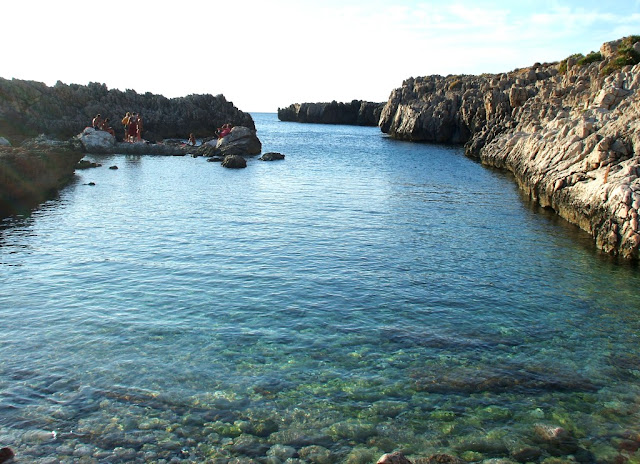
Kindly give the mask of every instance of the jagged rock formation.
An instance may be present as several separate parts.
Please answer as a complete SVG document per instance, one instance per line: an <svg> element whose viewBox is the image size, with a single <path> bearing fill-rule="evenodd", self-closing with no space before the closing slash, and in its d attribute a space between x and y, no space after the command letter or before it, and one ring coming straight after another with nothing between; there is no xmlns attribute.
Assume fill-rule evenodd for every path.
<svg viewBox="0 0 640 464"><path fill-rule="evenodd" d="M542 205L553 209L563 217L593 235L598 247L606 252L628 258L639 259L640 235L638 213L640 206L640 85L640 37L634 36L602 45L600 53L592 53L586 57L571 57L561 63L543 64L499 75L431 77L406 79L402 87L393 91L382 113L380 123L381 130L399 139L445 143L466 143L466 153L481 160L485 164L511 170L523 190Z"/></svg>
<svg viewBox="0 0 640 464"><path fill-rule="evenodd" d="M149 93L139 94L132 90L108 90L104 84L92 83L86 86L74 84L69 85L58 82L53 88L38 82L19 80L8 80L0 78L0 135L6 137L15 145L29 138L44 134L60 139L72 138L90 124L96 113L109 120L119 139L124 134L121 120L126 112L137 112L142 115L144 124L143 138L154 141L176 137L186 138L190 132L199 138L213 136L216 129L226 123L245 126L255 130L254 122L250 115L239 110L222 95L193 95L172 99Z"/></svg>
<svg viewBox="0 0 640 464"><path fill-rule="evenodd" d="M68 143L55 143L38 139L23 147L15 147L0 146L0 217L26 213L29 209L48 198L71 179L76 165L83 156L83 152L78 144Z"/></svg>
<svg viewBox="0 0 640 464"><path fill-rule="evenodd" d="M337 124L368 126L377 126L384 103L376 103L358 100L354 100L349 103L340 103L333 101L330 103L313 103L291 104L288 108L278 108L278 118L283 121L306 123Z"/></svg>

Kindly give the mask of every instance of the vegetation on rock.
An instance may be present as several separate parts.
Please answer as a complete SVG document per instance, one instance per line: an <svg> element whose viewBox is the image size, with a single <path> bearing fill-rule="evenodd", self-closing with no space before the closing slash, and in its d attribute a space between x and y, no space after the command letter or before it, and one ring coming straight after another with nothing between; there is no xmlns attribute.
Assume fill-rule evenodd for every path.
<svg viewBox="0 0 640 464"><path fill-rule="evenodd" d="M0 134L11 140L14 144L43 133L61 139L67 139L81 132L98 113L109 120L118 137L122 137L122 119L126 112L136 112L141 114L144 122L144 138L151 141L174 137L185 138L192 132L197 137L213 136L216 129L226 122L255 129L254 123L250 115L239 110L222 95L190 95L186 97L170 98L150 93L139 94L133 90L122 91L115 89L109 90L105 84L91 83L87 85L65 84L59 81L51 87L39 82L0 78Z"/></svg>

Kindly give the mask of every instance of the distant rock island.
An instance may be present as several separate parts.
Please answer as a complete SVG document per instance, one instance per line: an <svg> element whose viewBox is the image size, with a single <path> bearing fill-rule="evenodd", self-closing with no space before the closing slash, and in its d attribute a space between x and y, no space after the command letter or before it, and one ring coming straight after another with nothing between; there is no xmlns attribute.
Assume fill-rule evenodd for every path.
<svg viewBox="0 0 640 464"><path fill-rule="evenodd" d="M169 138L187 138L191 132L198 138L210 137L214 135L217 128L227 123L256 129L252 116L239 110L222 95L193 95L177 98L171 98L149 93L139 94L132 90L121 91L116 89L109 90L104 84L94 83L84 85L57 83L51 87L39 82L0 78L0 135L6 138L15 146L25 140L43 134L63 141L80 133L98 113L109 120L119 140L123 135L122 119L127 112L136 112L141 114L144 124L143 138L153 142Z"/></svg>
<svg viewBox="0 0 640 464"><path fill-rule="evenodd" d="M381 114L380 129L396 139L425 142L464 144L466 153L484 164L506 169L512 172L521 188L533 199L594 236L597 246L606 253L638 260L640 243L640 64L640 36L631 36L603 44L599 51L571 56L559 63L544 63L498 75L460 76L432 76L407 79L400 88L393 91Z"/></svg>
<svg viewBox="0 0 640 464"><path fill-rule="evenodd" d="M349 103L339 103L335 101L328 103L304 103L300 104L296 103L284 108L278 108L278 118L282 121L306 123L333 124L358 125L361 126L377 126L384 103L376 103L359 100L354 100Z"/></svg>

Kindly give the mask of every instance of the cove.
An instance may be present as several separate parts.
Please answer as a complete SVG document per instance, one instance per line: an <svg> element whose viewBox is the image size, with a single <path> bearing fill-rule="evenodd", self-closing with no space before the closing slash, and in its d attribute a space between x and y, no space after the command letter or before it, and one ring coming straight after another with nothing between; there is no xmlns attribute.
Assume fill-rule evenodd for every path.
<svg viewBox="0 0 640 464"><path fill-rule="evenodd" d="M107 155L92 157L104 167L78 172L74 182L27 217L4 220L0 232L0 322L4 328L0 348L0 446L10 446L22 461L168 462L369 463L388 451L401 450L414 459L445 452L471 461L522 457L527 450L537 461L553 458L605 462L634 456L638 433L638 287L640 279L636 266L617 262L595 250L590 236L525 200L510 176L468 159L459 148L394 141L370 127L321 126L279 122L274 114L253 115L263 150L284 153L286 160L268 163L250 159L246 169L232 172L202 158ZM558 426L569 434L564 444L555 443L548 435Z"/></svg>

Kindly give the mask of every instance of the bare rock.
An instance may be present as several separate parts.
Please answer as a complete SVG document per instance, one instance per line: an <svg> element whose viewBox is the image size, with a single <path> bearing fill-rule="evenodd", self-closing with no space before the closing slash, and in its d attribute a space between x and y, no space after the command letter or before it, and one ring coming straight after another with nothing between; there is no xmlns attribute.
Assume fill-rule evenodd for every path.
<svg viewBox="0 0 640 464"><path fill-rule="evenodd" d="M246 159L239 155L228 155L223 158L222 165L223 167L235 169L246 168L247 164Z"/></svg>
<svg viewBox="0 0 640 464"><path fill-rule="evenodd" d="M403 452L396 452L392 453L388 453L379 458L376 464L412 464L410 460L404 456Z"/></svg>
<svg viewBox="0 0 640 464"><path fill-rule="evenodd" d="M256 155L260 153L262 148L261 143L256 135L256 131L244 126L234 126L228 135L220 139L215 142L215 148L224 155ZM212 142L207 143L212 144Z"/></svg>
<svg viewBox="0 0 640 464"><path fill-rule="evenodd" d="M258 160L265 161L283 160L285 157L285 155L278 153L273 152L269 152L262 155Z"/></svg>

